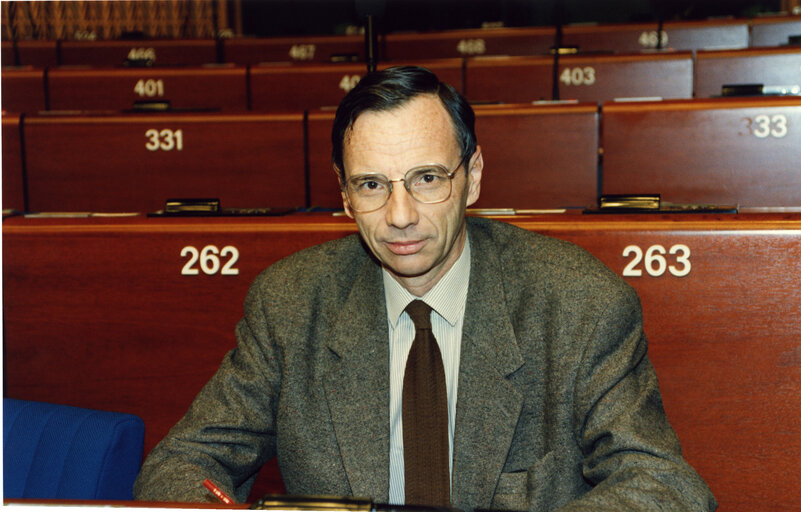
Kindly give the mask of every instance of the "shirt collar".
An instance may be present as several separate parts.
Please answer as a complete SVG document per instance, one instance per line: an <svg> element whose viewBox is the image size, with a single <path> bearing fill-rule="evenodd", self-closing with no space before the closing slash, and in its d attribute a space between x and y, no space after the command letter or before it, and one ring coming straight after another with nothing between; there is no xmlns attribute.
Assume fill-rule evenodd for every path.
<svg viewBox="0 0 801 512"><path fill-rule="evenodd" d="M460 256L454 264L439 281L420 299L425 301L435 311L451 325L455 326L462 314L466 299L470 270L470 245L469 236L466 236L464 247ZM394 329L401 315L409 303L418 298L405 289L386 269L382 267L382 274L389 321Z"/></svg>

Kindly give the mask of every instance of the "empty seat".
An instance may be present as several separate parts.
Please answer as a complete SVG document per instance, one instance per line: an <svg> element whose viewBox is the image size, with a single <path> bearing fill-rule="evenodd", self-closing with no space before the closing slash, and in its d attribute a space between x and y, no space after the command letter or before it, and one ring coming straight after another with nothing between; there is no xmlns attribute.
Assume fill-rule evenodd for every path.
<svg viewBox="0 0 801 512"><path fill-rule="evenodd" d="M762 84L766 86L798 86L801 91L801 47L785 47L781 48L769 48L697 52L695 70L695 96L701 98L719 96L724 85L737 84Z"/></svg>
<svg viewBox="0 0 801 512"><path fill-rule="evenodd" d="M222 43L224 61L243 65L267 62L330 62L359 60L364 62L365 47L364 36L324 36L224 39Z"/></svg>
<svg viewBox="0 0 801 512"><path fill-rule="evenodd" d="M382 42L382 58L386 60L405 60L466 57L482 55L534 55L548 52L549 48L554 44L555 31L554 27L527 27L518 28L470 29L415 33L392 33L385 36Z"/></svg>
<svg viewBox="0 0 801 512"><path fill-rule="evenodd" d="M21 141L20 136L20 115L3 112L2 117L2 209L24 211L25 207Z"/></svg>
<svg viewBox="0 0 801 512"><path fill-rule="evenodd" d="M119 40L77 41L65 40L60 43L60 65L122 66L127 60L138 61L148 61L157 66L196 65L218 62L216 41L210 39L166 39L162 40Z"/></svg>
<svg viewBox="0 0 801 512"><path fill-rule="evenodd" d="M692 50L715 48L746 48L749 44L749 26L746 20L710 20L706 21L683 21L667 22L662 25L660 32L658 23L612 24L595 24L569 25L563 28L562 46L577 46L580 52L630 52L655 49Z"/></svg>
<svg viewBox="0 0 801 512"><path fill-rule="evenodd" d="M780 17L774 17L754 18L751 22L751 46L759 47L787 45L791 36L801 36L801 16L782 16Z"/></svg>
<svg viewBox="0 0 801 512"><path fill-rule="evenodd" d="M224 207L296 207L305 205L305 188L302 114L196 114L166 113L161 114L89 115L45 115L27 118L24 129L27 160L28 208L34 211L153 211L164 208L165 199L179 197L218 197Z"/></svg>
<svg viewBox="0 0 801 512"><path fill-rule="evenodd" d="M279 110L283 111L302 110L324 107L336 107L347 92L355 86L367 70L365 64L266 64L251 66L250 74L251 106L253 110ZM454 85L458 90L462 90L462 59L441 59L415 63L427 67L436 73L442 81ZM401 63L380 63L380 69Z"/></svg>
<svg viewBox="0 0 801 512"><path fill-rule="evenodd" d="M3 67L0 77L2 92L2 109L10 112L27 113L33 113L46 109L46 104L44 70L26 66L21 67Z"/></svg>
<svg viewBox="0 0 801 512"><path fill-rule="evenodd" d="M58 404L3 398L3 493L5 498L67 499L82 500L133 500L133 484L141 465L144 431L144 424L140 418L131 414L87 409Z"/></svg>
<svg viewBox="0 0 801 512"><path fill-rule="evenodd" d="M131 68L106 68L62 67L48 70L50 108L54 110L120 110L133 108L136 102L168 101L172 108L182 109L203 108L211 109L244 110L248 108L247 87L247 69L242 67L212 65L208 66L167 68L161 67Z"/></svg>
<svg viewBox="0 0 801 512"><path fill-rule="evenodd" d="M797 97L725 98L701 100L636 103L609 103L603 105L602 136L603 164L602 189L605 194L661 193L663 200L682 203L716 203L780 207L801 206L801 167L799 161L801 138L801 98Z"/></svg>

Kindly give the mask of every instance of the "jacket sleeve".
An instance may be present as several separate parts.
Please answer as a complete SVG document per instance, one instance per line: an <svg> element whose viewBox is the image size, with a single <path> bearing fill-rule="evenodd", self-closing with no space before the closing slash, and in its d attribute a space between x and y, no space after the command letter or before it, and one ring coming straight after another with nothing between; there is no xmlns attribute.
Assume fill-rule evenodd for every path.
<svg viewBox="0 0 801 512"><path fill-rule="evenodd" d="M560 510L569 511L673 510L690 511L716 510L717 504L708 487L683 457L677 436L669 424L663 407L656 374L647 354L647 342L643 332L641 307L636 293L626 285L624 292L610 302L606 310L599 318L585 347L575 390L574 416L575 434L584 456L582 471L585 479L594 486L590 491Z"/></svg>
<svg viewBox="0 0 801 512"><path fill-rule="evenodd" d="M277 398L281 383L282 353L269 331L263 297L257 282L251 287L245 302L245 315L236 327L237 346L225 356L218 370L197 396L186 414L148 455L133 488L137 500L195 502L218 501L202 484L208 477L230 496L241 502L246 500L258 471L264 463L275 455L275 419Z"/></svg>

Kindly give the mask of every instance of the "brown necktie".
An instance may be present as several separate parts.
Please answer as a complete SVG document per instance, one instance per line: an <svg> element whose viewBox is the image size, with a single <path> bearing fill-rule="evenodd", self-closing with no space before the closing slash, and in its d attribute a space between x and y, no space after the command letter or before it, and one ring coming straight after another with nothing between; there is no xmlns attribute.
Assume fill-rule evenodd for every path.
<svg viewBox="0 0 801 512"><path fill-rule="evenodd" d="M415 336L406 365L403 384L402 407L403 440L405 473L405 504L448 507L450 503L448 413L447 395L444 368L440 351L431 329L430 314L433 309L424 302L415 299L405 308L416 327Z"/></svg>

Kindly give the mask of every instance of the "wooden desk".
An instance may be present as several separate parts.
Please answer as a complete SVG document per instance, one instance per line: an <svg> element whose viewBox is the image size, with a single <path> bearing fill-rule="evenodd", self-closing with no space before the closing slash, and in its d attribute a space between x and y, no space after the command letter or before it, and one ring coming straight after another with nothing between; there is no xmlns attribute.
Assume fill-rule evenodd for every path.
<svg viewBox="0 0 801 512"><path fill-rule="evenodd" d="M565 56L559 59L558 82L560 99L576 99L580 101L604 101L620 98L640 98L644 97L669 98L692 98L693 86L693 60L691 52L673 52L656 54L600 55L577 55Z"/></svg>
<svg viewBox="0 0 801 512"><path fill-rule="evenodd" d="M553 57L492 57L468 59L466 64L465 81L465 94L471 102L496 102L519 103L553 98L553 81L557 81L560 99L598 102L618 98L643 97L678 98L692 98L693 62L691 52L675 52L661 54L595 55L576 55L560 57L558 71L555 78L553 71L554 61Z"/></svg>
<svg viewBox="0 0 801 512"><path fill-rule="evenodd" d="M335 109L346 93L352 89L366 72L365 63L329 64L264 64L252 66L250 72L251 105L253 110L289 111L331 107ZM440 59L432 61L419 61L414 64L425 66L435 72L441 81L451 84L458 90L462 91L462 59ZM392 65L398 65L403 63L384 63L379 64L378 69L384 69Z"/></svg>
<svg viewBox="0 0 801 512"><path fill-rule="evenodd" d="M239 219L8 219L3 222L5 363L6 393L12 397L131 412L143 417L147 426L145 448L148 452L182 414L234 342L233 330L249 283L263 267L304 247L356 232L350 219L318 215L295 215L281 218ZM565 215L505 217L507 221L533 231L573 241L593 253L636 288L642 301L651 357L659 377L667 414L682 442L686 457L709 483L723 510L744 512L792 510L801 498L793 470L801 454L801 287L801 214L748 214L725 216L661 215ZM261 477L253 495L282 488L273 465ZM228 264L239 273L223 275L222 268ZM196 262L190 261L195 251L204 255ZM182 269L198 273L182 276Z"/></svg>
<svg viewBox="0 0 801 512"><path fill-rule="evenodd" d="M41 40L21 41L2 41L2 54L1 59L4 66L33 66L42 68L58 64L58 42L53 40Z"/></svg>
<svg viewBox="0 0 801 512"><path fill-rule="evenodd" d="M755 18L751 20L751 46L758 47L776 46L787 45L790 36L797 36L801 35L801 16L778 16L776 17Z"/></svg>
<svg viewBox="0 0 801 512"><path fill-rule="evenodd" d="M654 49L693 50L713 48L744 48L749 46L749 26L746 20L713 20L709 21L695 21L667 22L662 25L661 42L657 23L608 24L596 25L568 25L563 28L562 46L577 46L581 52L635 52Z"/></svg>
<svg viewBox="0 0 801 512"><path fill-rule="evenodd" d="M474 206L478 208L545 208L586 207L597 201L598 139L599 114L596 104L576 104L476 106L476 133L485 163L479 199Z"/></svg>
<svg viewBox="0 0 801 512"><path fill-rule="evenodd" d="M218 62L216 41L209 39L168 39L163 40L123 40L77 41L65 40L60 43L60 65L120 66L124 64L128 58L137 59L151 59L156 66L199 65Z"/></svg>
<svg viewBox="0 0 801 512"><path fill-rule="evenodd" d="M382 56L385 61L466 57L482 55L528 55L545 54L555 42L555 27L527 27L522 28L473 29L454 30L435 32L387 34L382 40Z"/></svg>
<svg viewBox="0 0 801 512"><path fill-rule="evenodd" d="M20 115L3 112L2 117L2 209L25 211L25 201L20 122Z"/></svg>
<svg viewBox="0 0 801 512"><path fill-rule="evenodd" d="M32 211L110 211L148 212L163 209L166 198L183 197L215 197L220 199L223 207L294 207L305 205L303 117L300 113L274 114L241 113L237 114L187 114L44 115L26 118L24 129L27 160L28 206Z"/></svg>
<svg viewBox="0 0 801 512"><path fill-rule="evenodd" d="M801 151L801 98L785 97L767 98L727 98L700 100L635 103L608 103L603 105L603 127L601 137L603 156L602 188L604 193L661 193L663 201L686 203L739 204L743 206L801 206L801 176L799 164Z"/></svg>
<svg viewBox="0 0 801 512"><path fill-rule="evenodd" d="M477 138L484 156L485 166L480 198L474 207L489 208L548 208L583 207L593 204L597 197L598 131L598 112L595 104L557 104L543 105L520 104L516 105L475 105ZM331 164L331 132L335 112L317 110L308 114L308 148L310 205L328 208L342 208L342 201L337 179Z"/></svg>
<svg viewBox="0 0 801 512"><path fill-rule="evenodd" d="M248 109L247 84L247 68L221 65L169 68L111 68L65 67L50 69L48 73L50 108L54 110L123 110L133 108L136 101L169 101L172 108L181 109L201 108L210 109L243 110Z"/></svg>
<svg viewBox="0 0 801 512"><path fill-rule="evenodd" d="M44 70L26 66L20 67L3 67L0 73L0 79L2 91L2 109L10 112L33 113L46 109L46 104Z"/></svg>
<svg viewBox="0 0 801 512"><path fill-rule="evenodd" d="M549 100L553 98L553 58L545 56L508 57L479 57L467 59L465 66L465 85L464 94L469 101L476 103L524 103L542 100Z"/></svg>
<svg viewBox="0 0 801 512"><path fill-rule="evenodd" d="M801 86L801 47L793 47L789 47L714 51L698 51L696 55L695 72L695 98L706 98L721 95L722 86L729 84L762 84L768 86Z"/></svg>
<svg viewBox="0 0 801 512"><path fill-rule="evenodd" d="M226 39L222 41L222 49L224 62L230 62L242 65L257 64L267 62L327 62L365 60L365 45L363 36L327 36L256 38L240 38Z"/></svg>

